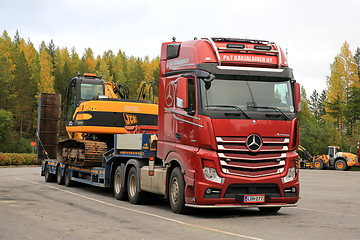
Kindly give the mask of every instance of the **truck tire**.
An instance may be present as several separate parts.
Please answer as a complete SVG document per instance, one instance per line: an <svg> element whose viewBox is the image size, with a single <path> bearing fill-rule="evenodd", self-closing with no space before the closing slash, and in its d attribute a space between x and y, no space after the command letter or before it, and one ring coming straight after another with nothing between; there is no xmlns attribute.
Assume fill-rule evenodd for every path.
<svg viewBox="0 0 360 240"><path fill-rule="evenodd" d="M345 171L347 169L347 165L345 161L346 160L341 159L339 161L338 159L335 163L335 168L336 170Z"/></svg>
<svg viewBox="0 0 360 240"><path fill-rule="evenodd" d="M71 180L70 171L68 166L65 170L65 184L67 187L71 187L74 186L74 181Z"/></svg>
<svg viewBox="0 0 360 240"><path fill-rule="evenodd" d="M175 167L177 168L174 168L170 176L169 187L169 199L171 208L174 213L176 213L183 214L188 212L188 208L185 205L185 183L183 175L179 167Z"/></svg>
<svg viewBox="0 0 360 240"><path fill-rule="evenodd" d="M318 159L314 160L313 164L313 168L319 170L323 169L324 168L324 164L322 160L321 159Z"/></svg>
<svg viewBox="0 0 360 240"><path fill-rule="evenodd" d="M50 168L48 163L45 167L45 181L48 182L55 182L55 175L51 173L50 172Z"/></svg>
<svg viewBox="0 0 360 240"><path fill-rule="evenodd" d="M125 200L127 195L126 189L122 187L123 176L122 176L123 174L121 166L118 166L115 171L113 185L114 194L116 199L121 200Z"/></svg>
<svg viewBox="0 0 360 240"><path fill-rule="evenodd" d="M146 197L144 192L141 192L139 188L138 187L138 183L137 183L140 178L138 175L137 170L135 167L131 167L131 168L128 174L127 185L127 190L128 196L130 203L135 204L141 204L145 202Z"/></svg>
<svg viewBox="0 0 360 240"><path fill-rule="evenodd" d="M274 213L278 212L281 208L282 207L260 207L258 208L261 212L266 213Z"/></svg>
<svg viewBox="0 0 360 240"><path fill-rule="evenodd" d="M57 168L56 174L57 172L56 177L57 183L60 185L64 185L65 181L64 175L63 177L62 174L61 168L59 165Z"/></svg>

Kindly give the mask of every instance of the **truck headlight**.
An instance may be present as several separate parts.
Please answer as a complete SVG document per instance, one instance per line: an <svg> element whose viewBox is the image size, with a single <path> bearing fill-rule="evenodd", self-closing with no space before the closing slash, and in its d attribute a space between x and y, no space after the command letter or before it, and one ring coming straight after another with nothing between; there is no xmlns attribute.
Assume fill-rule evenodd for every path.
<svg viewBox="0 0 360 240"><path fill-rule="evenodd" d="M218 175L215 168L205 167L203 167L203 173L205 178L210 181L220 183L224 183L224 181L225 179L218 176Z"/></svg>
<svg viewBox="0 0 360 240"><path fill-rule="evenodd" d="M282 183L286 183L291 181L295 179L296 175L296 168L294 167L290 168L289 168L286 176L282 178Z"/></svg>

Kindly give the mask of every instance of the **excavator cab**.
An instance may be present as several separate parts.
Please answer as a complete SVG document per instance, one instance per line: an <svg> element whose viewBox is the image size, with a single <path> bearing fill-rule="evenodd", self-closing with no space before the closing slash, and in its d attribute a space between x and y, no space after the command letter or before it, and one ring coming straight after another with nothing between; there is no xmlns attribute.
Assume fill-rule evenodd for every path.
<svg viewBox="0 0 360 240"><path fill-rule="evenodd" d="M66 125L71 125L72 120L74 113L79 105L83 102L97 99L101 98L105 98L105 80L96 77L96 74L85 73L84 76L78 76L70 80L68 88L66 90Z"/></svg>

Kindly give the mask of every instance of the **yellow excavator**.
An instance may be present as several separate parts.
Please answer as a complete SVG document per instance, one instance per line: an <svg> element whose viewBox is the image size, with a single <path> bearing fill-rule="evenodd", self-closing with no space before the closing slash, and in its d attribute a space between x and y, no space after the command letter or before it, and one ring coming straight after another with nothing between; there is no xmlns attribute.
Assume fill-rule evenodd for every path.
<svg viewBox="0 0 360 240"><path fill-rule="evenodd" d="M136 131L147 131L147 133L157 133L158 109L158 105L150 102L150 95L147 100L143 85L140 91L138 98L133 100L129 99L129 89L126 84L119 84L111 82L105 82L103 78L90 73L85 73L83 76L79 75L71 79L65 93L66 106L65 123L66 129L69 139L57 143L56 153L51 157L56 158L62 162L78 166L101 166L102 160L102 155L114 146L114 134L124 134ZM41 107L41 115L45 116L49 116L56 107L61 108L59 103L50 99L58 96L42 94L40 99L44 106ZM56 136L55 133L46 137L47 132L45 130L41 132L41 126L49 126L49 120L45 118L40 118L39 128L40 140L44 137L48 139L41 142L49 142L50 136ZM52 107L45 105L53 102ZM50 147L47 146L46 149L54 149Z"/></svg>
<svg viewBox="0 0 360 240"><path fill-rule="evenodd" d="M313 157L303 146L299 146L298 151L303 152L306 158L300 162L299 168L313 168L318 170L327 168L331 169L342 170L340 171L349 170L353 166L360 166L359 160L357 155L351 153L345 152L340 152L340 147L336 146L328 146L328 153L326 156L325 154L319 155Z"/></svg>

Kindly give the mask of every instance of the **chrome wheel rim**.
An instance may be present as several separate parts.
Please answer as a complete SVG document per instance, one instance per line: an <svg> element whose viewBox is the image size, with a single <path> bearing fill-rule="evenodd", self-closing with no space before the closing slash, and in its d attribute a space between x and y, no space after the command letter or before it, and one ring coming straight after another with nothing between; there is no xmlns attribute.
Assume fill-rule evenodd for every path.
<svg viewBox="0 0 360 240"><path fill-rule="evenodd" d="M178 182L176 178L175 177L172 181L171 190L171 198L173 203L176 204L178 202L179 194L179 186Z"/></svg>
<svg viewBox="0 0 360 240"><path fill-rule="evenodd" d="M133 173L130 177L129 182L129 192L131 196L135 196L136 192L136 181L135 176Z"/></svg>
<svg viewBox="0 0 360 240"><path fill-rule="evenodd" d="M115 189L116 193L119 193L121 190L121 178L120 174L116 174L115 178L115 182L114 186L115 184Z"/></svg>

